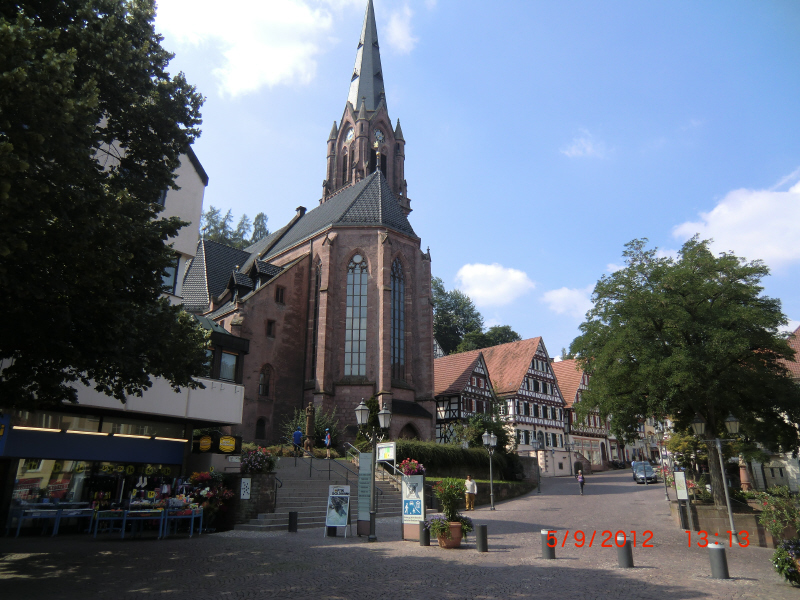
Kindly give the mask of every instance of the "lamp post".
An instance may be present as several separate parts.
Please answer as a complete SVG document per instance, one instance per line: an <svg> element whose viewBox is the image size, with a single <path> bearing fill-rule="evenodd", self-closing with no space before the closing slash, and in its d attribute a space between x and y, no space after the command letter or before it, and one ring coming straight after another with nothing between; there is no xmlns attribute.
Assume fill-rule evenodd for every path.
<svg viewBox="0 0 800 600"><path fill-rule="evenodd" d="M390 425L392 416L391 412L384 408L378 412L379 428L368 428L369 414L369 409L362 398L361 403L355 408L357 423L360 430L370 443L372 448L372 462L370 488L370 529L368 539L369 543L377 541L376 532L376 486L375 481L377 464L376 449L378 443L382 441Z"/></svg>
<svg viewBox="0 0 800 600"><path fill-rule="evenodd" d="M568 458L570 465L570 475L572 476L574 475L573 471L573 467L571 457L571 451L574 444L572 443L565 443L564 446L565 448L568 452Z"/></svg>
<svg viewBox="0 0 800 600"><path fill-rule="evenodd" d="M718 438L714 440L709 440L703 439L705 432L706 422L698 413L691 423L691 425L696 435L707 442L714 441L719 456L719 460L722 473L722 479L731 530L731 542L738 544L738 535L735 529L725 470L725 466L722 451L722 442L732 442L736 440L730 439L722 440ZM739 430L739 421L733 415L729 415L724 421L725 427L730 435L736 435Z"/></svg>
<svg viewBox="0 0 800 600"><path fill-rule="evenodd" d="M539 465L538 456L538 451L540 447L540 442L537 440L532 440L531 445L535 453L535 462L537 470L537 493L540 494L541 492L541 470Z"/></svg>
<svg viewBox="0 0 800 600"><path fill-rule="evenodd" d="M492 466L493 460L493 455L497 442L497 436L493 433L489 434L488 430L486 430L482 437L484 447L487 449L489 455L490 463L490 510L494 511L495 510L493 494L493 470Z"/></svg>

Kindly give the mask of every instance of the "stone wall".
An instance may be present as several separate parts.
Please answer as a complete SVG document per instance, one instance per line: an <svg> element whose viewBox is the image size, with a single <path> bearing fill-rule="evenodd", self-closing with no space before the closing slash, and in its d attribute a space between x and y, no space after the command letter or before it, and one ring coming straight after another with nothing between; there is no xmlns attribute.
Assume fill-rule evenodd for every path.
<svg viewBox="0 0 800 600"><path fill-rule="evenodd" d="M230 484L235 493L235 497L229 504L232 524L244 524L264 513L274 513L276 504L276 477L274 473L266 474L239 474L231 476ZM251 481L250 500L240 499L242 478L249 478Z"/></svg>

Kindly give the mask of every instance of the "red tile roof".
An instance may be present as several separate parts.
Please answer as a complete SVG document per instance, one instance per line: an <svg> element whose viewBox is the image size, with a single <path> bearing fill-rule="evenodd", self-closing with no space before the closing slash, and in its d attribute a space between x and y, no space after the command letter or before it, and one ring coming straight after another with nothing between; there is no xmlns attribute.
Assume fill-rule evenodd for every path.
<svg viewBox="0 0 800 600"><path fill-rule="evenodd" d="M796 353L794 361L787 362L786 365L791 374L794 379L800 379L800 327L798 327L788 339L789 345L794 349Z"/></svg>
<svg viewBox="0 0 800 600"><path fill-rule="evenodd" d="M479 360L482 350L476 350L467 352L445 356L434 360L434 397L446 394L456 394L461 393L469 380Z"/></svg>
<svg viewBox="0 0 800 600"><path fill-rule="evenodd" d="M572 407L576 399L583 374L582 370L578 365L576 359L567 359L559 362L554 362L550 365L556 377L567 407Z"/></svg>
<svg viewBox="0 0 800 600"><path fill-rule="evenodd" d="M515 394L519 389L541 341L541 336L529 339L500 345L482 349L484 357L495 394L501 396Z"/></svg>

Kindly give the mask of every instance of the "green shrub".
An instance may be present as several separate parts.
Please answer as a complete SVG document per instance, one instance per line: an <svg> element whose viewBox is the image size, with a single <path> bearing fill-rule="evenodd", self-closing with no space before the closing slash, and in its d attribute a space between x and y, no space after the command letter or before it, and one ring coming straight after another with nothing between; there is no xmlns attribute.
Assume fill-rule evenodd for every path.
<svg viewBox="0 0 800 600"><path fill-rule="evenodd" d="M446 519L450 522L454 522L458 520L458 505L465 496L466 488L464 480L455 478L445 478L438 482L433 487L434 493L441 503L443 513Z"/></svg>
<svg viewBox="0 0 800 600"><path fill-rule="evenodd" d="M800 575L797 560L800 559L800 539L797 538L789 540L783 540L779 545L772 557L771 561L776 571L793 585L800 584Z"/></svg>
<svg viewBox="0 0 800 600"><path fill-rule="evenodd" d="M477 448L464 449L461 446L414 440L397 440L397 459L410 458L424 464L428 472L455 467L489 468L489 455L485 449ZM493 466L496 476L513 479L518 469L519 462L516 455L507 455L496 451L493 456Z"/></svg>
<svg viewBox="0 0 800 600"><path fill-rule="evenodd" d="M320 447L324 447L325 428L329 428L331 435L332 449L338 446L342 432L339 426L339 420L336 414L336 407L330 413L321 410L317 411L315 417L314 426L315 446ZM290 443L295 430L299 427L305 439L306 431L306 419L305 410L296 409L293 416L285 420L280 427L280 433L283 439L286 443Z"/></svg>

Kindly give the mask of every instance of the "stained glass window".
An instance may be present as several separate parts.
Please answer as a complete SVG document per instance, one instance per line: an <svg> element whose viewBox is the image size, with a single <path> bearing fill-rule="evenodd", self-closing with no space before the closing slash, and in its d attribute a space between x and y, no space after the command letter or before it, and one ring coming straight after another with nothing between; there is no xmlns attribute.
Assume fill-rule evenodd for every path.
<svg viewBox="0 0 800 600"><path fill-rule="evenodd" d="M392 265L391 274L391 356L392 378L401 380L405 380L405 286L401 262L397 258Z"/></svg>
<svg viewBox="0 0 800 600"><path fill-rule="evenodd" d="M345 376L366 376L366 349L368 268L365 260L361 255L355 254L348 265L347 281L345 345Z"/></svg>

